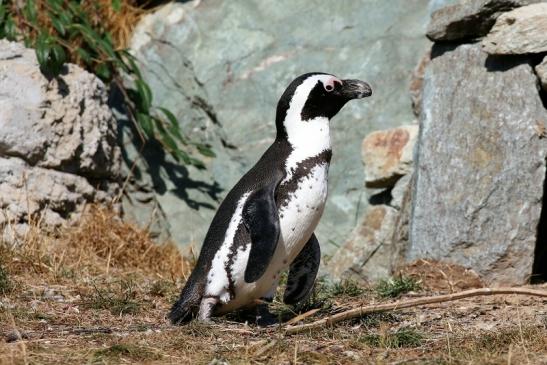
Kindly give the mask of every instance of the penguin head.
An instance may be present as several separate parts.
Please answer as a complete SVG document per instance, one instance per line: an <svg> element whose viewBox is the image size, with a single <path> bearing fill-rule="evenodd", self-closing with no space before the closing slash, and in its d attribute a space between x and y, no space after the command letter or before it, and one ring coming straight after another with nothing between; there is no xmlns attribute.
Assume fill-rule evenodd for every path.
<svg viewBox="0 0 547 365"><path fill-rule="evenodd" d="M353 99L358 99L370 96L372 93L370 85L360 80L340 79L333 75L324 73L308 73L298 77L292 81L283 94L278 102L276 120L276 124L278 136L287 134L287 129L296 123L312 123L316 120L329 120L336 115L347 102Z"/></svg>

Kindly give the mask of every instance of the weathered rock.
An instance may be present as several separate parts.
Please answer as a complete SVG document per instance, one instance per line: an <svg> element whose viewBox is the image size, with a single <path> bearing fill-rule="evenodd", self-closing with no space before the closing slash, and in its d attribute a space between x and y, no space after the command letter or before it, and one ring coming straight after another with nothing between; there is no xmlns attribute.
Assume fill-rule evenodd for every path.
<svg viewBox="0 0 547 365"><path fill-rule="evenodd" d="M427 37L433 41L454 41L478 38L487 34L494 24L497 18L503 13L522 6L538 2L543 0L464 0L455 4L444 7L437 10L432 13L431 19L426 33Z"/></svg>
<svg viewBox="0 0 547 365"><path fill-rule="evenodd" d="M412 178L413 156L413 148L418 132L418 125L407 125L397 128L373 132L363 140L363 155L365 166L366 184L372 183L376 187L388 188L369 198L371 203L362 219L342 247L338 250L328 262L326 270L334 279L349 278L367 281L372 281L390 276L394 270L404 259L404 250L408 243L408 223L410 212L409 208L411 191L410 182Z"/></svg>
<svg viewBox="0 0 547 365"><path fill-rule="evenodd" d="M353 2L324 2L319 6L308 2L287 0L267 2L234 0L235 1L171 3L144 18L137 28L132 43L133 50L144 66L144 74L152 88L157 102L172 109L180 120L184 130L195 138L202 138L213 145L218 157L208 162L208 170L204 172L184 168L174 171L169 159L166 165L152 158L149 165L158 166L163 176L152 183L157 198L170 223L173 238L182 245L191 242L200 244L220 199L260 156L273 140L275 132L274 123L276 103L284 89L295 76L309 71L326 71L345 77L357 77L369 81L375 90L374 97L362 103L352 102L332 121L334 154L330 172L329 201L317 232L326 254L334 248L328 241L343 242L356 223L347 217L360 216L367 203L362 198L363 170L355 167L360 165L359 146L364 135L373 130L398 126L412 119L407 93L410 73L429 44L423 36L423 25L428 18L427 0L408 0ZM136 155L129 155L129 161L133 161Z"/></svg>
<svg viewBox="0 0 547 365"><path fill-rule="evenodd" d="M406 259L429 258L449 261L476 270L488 283L503 284L520 284L526 282L531 275L546 170L547 142L535 133L534 126L537 120L547 120L547 112L543 106L537 91L537 79L526 59L488 58L478 45L463 45L454 49L437 47L425 75L422 115L416 165L416 178L410 227L410 245L406 254Z"/></svg>
<svg viewBox="0 0 547 365"><path fill-rule="evenodd" d="M339 248L327 263L324 270L335 280L348 278L370 282L391 276L395 268L404 259L402 255L405 251L400 248L406 246L406 241L401 244L395 230L401 226L400 220L408 221L408 217L401 217L401 207L404 203L406 196L410 193L409 188L410 174L400 179L393 189L398 192L388 204L370 206L362 219L343 246Z"/></svg>
<svg viewBox="0 0 547 365"><path fill-rule="evenodd" d="M519 8L511 11L500 16L491 30L482 42L483 50L490 54L515 54L538 53L547 52L547 3L540 3Z"/></svg>
<svg viewBox="0 0 547 365"><path fill-rule="evenodd" d="M0 40L0 89L2 93L0 99L0 107L2 111L0 118L0 155L20 157L31 164L80 174L91 177L107 177L119 174L120 166L119 149L116 144L116 125L107 103L107 94L105 86L98 78L74 65L69 64L59 77L49 81L39 70L34 51L19 44Z"/></svg>
<svg viewBox="0 0 547 365"><path fill-rule="evenodd" d="M429 50L422 58L419 63L414 70L412 74L410 85L409 89L412 107L415 116L419 117L422 109L421 104L422 93L423 85L423 81L425 70L431 58Z"/></svg>
<svg viewBox="0 0 547 365"><path fill-rule="evenodd" d="M363 162L365 166L365 183L368 188L391 188L398 179L410 172L412 167L413 151L418 131L418 125L406 125L396 128L374 132L366 136L362 144L362 150Z"/></svg>
<svg viewBox="0 0 547 365"><path fill-rule="evenodd" d="M4 213L0 218L0 225L22 221L26 221L29 214L37 220L41 220L46 226L54 227L59 226L72 216L80 214L86 202L93 201L97 198L106 198L105 193L99 197L96 190L84 177L43 168L30 166L21 159L14 157L12 158L0 158L0 208Z"/></svg>
<svg viewBox="0 0 547 365"><path fill-rule="evenodd" d="M76 217L87 203L98 201L104 202L112 199L119 189L120 165L120 153L116 138L116 123L107 104L107 92L103 83L93 75L74 65L67 65L60 76L49 80L40 72L34 51L19 44L0 40L0 157L0 208L3 213L0 217L0 225L13 228L7 235L24 233L31 218L51 226L58 226Z"/></svg>
<svg viewBox="0 0 547 365"><path fill-rule="evenodd" d="M363 278L363 269L374 255L383 242L380 241L380 236L385 239L386 234L380 234L383 228L387 227L393 220L395 210L387 205L371 206L356 228L352 233L349 238L340 249L336 251L333 257L329 260L325 269L333 279L338 280L346 278L359 279L375 279L373 278ZM374 271L381 277L385 277L389 276L389 269L385 267L377 268Z"/></svg>
<svg viewBox="0 0 547 365"><path fill-rule="evenodd" d="M444 7L453 5L458 3L462 1L463 0L431 0L428 6L430 14L437 10Z"/></svg>
<svg viewBox="0 0 547 365"><path fill-rule="evenodd" d="M547 91L547 55L540 64L535 67L535 70L538 77L542 86L543 90Z"/></svg>

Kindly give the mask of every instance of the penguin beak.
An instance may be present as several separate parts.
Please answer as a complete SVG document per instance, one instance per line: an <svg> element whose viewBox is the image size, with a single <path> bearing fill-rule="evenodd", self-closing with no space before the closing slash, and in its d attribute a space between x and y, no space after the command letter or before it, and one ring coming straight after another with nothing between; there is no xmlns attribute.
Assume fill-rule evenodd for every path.
<svg viewBox="0 0 547 365"><path fill-rule="evenodd" d="M357 99L368 97L372 95L372 91L370 86L368 83L358 80L353 80L342 80L342 87L341 92L342 96L348 100Z"/></svg>

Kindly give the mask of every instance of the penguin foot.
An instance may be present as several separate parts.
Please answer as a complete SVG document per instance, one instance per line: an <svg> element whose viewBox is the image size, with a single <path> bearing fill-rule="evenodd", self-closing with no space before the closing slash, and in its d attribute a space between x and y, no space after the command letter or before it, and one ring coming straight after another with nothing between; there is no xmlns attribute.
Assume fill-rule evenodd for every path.
<svg viewBox="0 0 547 365"><path fill-rule="evenodd" d="M256 312L255 325L262 327L266 327L278 324L280 322L278 317L270 312L267 304L260 304L256 306Z"/></svg>

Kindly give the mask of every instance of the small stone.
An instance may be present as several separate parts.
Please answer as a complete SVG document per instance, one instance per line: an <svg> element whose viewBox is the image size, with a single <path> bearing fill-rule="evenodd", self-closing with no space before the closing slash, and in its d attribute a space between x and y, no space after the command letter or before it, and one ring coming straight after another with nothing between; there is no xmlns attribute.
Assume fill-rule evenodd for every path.
<svg viewBox="0 0 547 365"><path fill-rule="evenodd" d="M364 138L362 145L362 150L363 160L365 167L365 183L367 187L374 188L390 188L396 183L398 179L405 175L411 170L414 146L419 129L418 125L407 125L401 127L380 131L373 132Z"/></svg>
<svg viewBox="0 0 547 365"><path fill-rule="evenodd" d="M433 41L452 41L478 38L486 35L501 14L509 10L537 2L542 0L468 0L461 1L456 4L444 7L433 12L426 34L429 39Z"/></svg>
<svg viewBox="0 0 547 365"><path fill-rule="evenodd" d="M29 337L27 333L23 331L19 331L18 329L15 329L10 331L5 334L5 338L8 343L20 341L24 339L28 339Z"/></svg>
<svg viewBox="0 0 547 365"><path fill-rule="evenodd" d="M509 55L547 52L547 3L539 3L515 9L500 16L482 43L483 50L490 54L499 55Z"/></svg>

